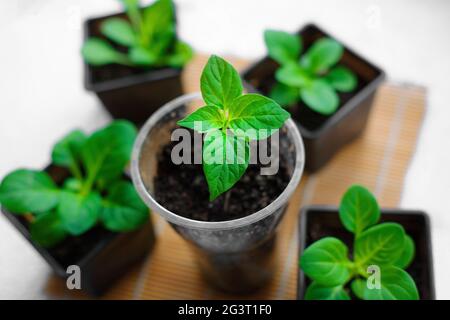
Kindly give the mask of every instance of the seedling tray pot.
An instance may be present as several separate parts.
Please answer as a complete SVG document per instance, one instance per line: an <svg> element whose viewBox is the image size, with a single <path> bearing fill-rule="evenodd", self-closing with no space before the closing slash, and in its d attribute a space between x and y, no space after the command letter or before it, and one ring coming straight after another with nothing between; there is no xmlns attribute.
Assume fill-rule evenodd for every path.
<svg viewBox="0 0 450 320"><path fill-rule="evenodd" d="M174 229L191 245L202 274L213 286L225 291L235 293L247 293L255 290L265 285L272 277L276 261L274 255L276 239L276 229L285 212L285 208L289 199L299 182L303 169L304 157L302 141L294 123L288 120L284 126L285 139L280 138L280 146L285 143L291 179L283 193L273 202L268 206L259 211L239 219L218 222L198 221L181 216L168 210L156 200L154 193L154 178L158 171L157 166L157 159L159 151L170 141L171 132L177 127L176 122L190 113L190 105L202 106L200 93L183 96L167 104L156 112L152 116L141 129L136 140L132 156L131 171L134 185L147 205L169 222Z"/></svg>
<svg viewBox="0 0 450 320"><path fill-rule="evenodd" d="M365 129L376 91L386 76L383 71L344 45L344 52L340 64L344 65L353 71L358 79L358 88L350 94L339 94L341 103L339 108L333 115L326 117L311 110L302 103L293 106L288 109L291 113L298 126L305 145L306 160L305 169L311 172L317 171L322 167L345 145L359 136ZM267 56L261 60L255 63L242 73L248 91L259 92L265 95L269 95L270 90L275 83L275 72L280 65ZM303 41L304 52L318 39L325 37L332 37L314 24L308 24L298 32Z"/></svg>
<svg viewBox="0 0 450 320"><path fill-rule="evenodd" d="M2 207L2 213L18 230L40 254L58 276L65 279L73 273L67 272L69 265L77 265L80 269L81 290L93 296L100 296L132 266L143 260L154 246L155 236L151 219L144 225L135 231L124 233L117 233L111 232L101 227L95 227L78 237L70 237L51 248L44 248L32 241L29 229L29 223L24 216L12 214ZM67 177L68 173L65 169L51 165L46 170L57 183L62 181Z"/></svg>
<svg viewBox="0 0 450 320"><path fill-rule="evenodd" d="M391 209L382 209L380 222L395 222L401 224L404 228L407 234L411 236L415 243L416 249L416 254L411 264L406 270L413 278L416 283L419 293L420 299L425 300L435 300L435 293L431 237L429 216L424 211ZM309 206L302 209L299 220L299 253L297 261L299 261L304 249L314 242L326 236L333 236L342 240L352 251L353 234L344 229L339 219L338 208L322 206ZM302 270L298 266L298 282L297 299L303 300L307 287L311 282L305 275Z"/></svg>
<svg viewBox="0 0 450 320"><path fill-rule="evenodd" d="M181 77L182 69L166 67L164 68L150 69L131 67L114 64L99 67L90 65L84 62L84 85L87 90L95 93L102 103L105 108L114 118L127 119L139 125L145 122L152 113L164 104L182 94L182 86ZM119 14L109 15L86 20L84 24L84 41L93 36L98 37L102 37L100 30L101 22L108 18L115 17L127 18L123 12Z"/></svg>

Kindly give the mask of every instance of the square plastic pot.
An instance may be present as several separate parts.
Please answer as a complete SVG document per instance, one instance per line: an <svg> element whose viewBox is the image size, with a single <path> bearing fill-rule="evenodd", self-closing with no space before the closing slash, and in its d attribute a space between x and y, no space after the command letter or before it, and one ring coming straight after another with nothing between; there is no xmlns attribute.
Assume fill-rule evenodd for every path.
<svg viewBox="0 0 450 320"><path fill-rule="evenodd" d="M84 62L84 85L87 90L94 92L101 101L106 110L115 118L127 119L139 125L146 121L151 114L160 107L169 101L179 96L183 93L181 78L182 69L166 67L168 68L148 69L131 67L114 64L103 66L91 66ZM100 32L100 25L105 19L113 17L119 17L127 19L126 14L122 13L85 20L84 26L84 41L93 36L103 38ZM116 47L120 50L124 48Z"/></svg>
<svg viewBox="0 0 450 320"><path fill-rule="evenodd" d="M420 299L425 300L435 300L435 294L431 238L429 217L425 212L413 210L382 209L380 222L395 222L401 224L404 228L407 234L411 236L415 243L416 249L415 257L410 265L406 270L413 278L416 283L419 293ZM339 219L338 208L321 206L310 206L302 209L299 221L299 253L297 261L299 260L305 248L321 238L328 236L334 236L341 240L352 250L353 234L344 229ZM310 281L304 274L302 270L298 267L298 282L297 299L303 300L305 293Z"/></svg>
<svg viewBox="0 0 450 320"><path fill-rule="evenodd" d="M354 72L358 79L358 86L353 93L339 93L341 103L337 111L332 116L323 116L311 110L302 101L288 108L298 127L304 141L306 158L305 169L311 172L317 171L322 167L345 145L359 136L365 129L376 91L386 76L383 71L344 45L344 52L340 64L346 66ZM267 56L242 73L247 89L254 92L259 92L265 95L269 95L271 89L275 82L275 72L280 65ZM333 37L313 24L308 24L297 33L302 37L304 52L318 39L325 37Z"/></svg>
<svg viewBox="0 0 450 320"><path fill-rule="evenodd" d="M155 240L155 236L151 219L144 225L135 231L124 233L115 233L100 227L96 227L77 237L69 237L52 248L44 248L32 241L28 221L24 216L11 213L2 208L2 212L5 216L40 254L58 276L65 279L72 274L67 272L67 268L71 265L79 265L81 277L81 290L93 296L98 296L102 294L131 267L144 259L153 247ZM68 173L65 169L51 165L46 170L57 183L62 182Z"/></svg>

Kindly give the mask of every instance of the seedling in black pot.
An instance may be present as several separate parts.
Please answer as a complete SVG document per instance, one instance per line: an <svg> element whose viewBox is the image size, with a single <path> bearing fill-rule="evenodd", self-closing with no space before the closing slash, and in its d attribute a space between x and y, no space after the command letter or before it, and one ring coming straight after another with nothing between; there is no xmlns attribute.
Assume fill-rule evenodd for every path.
<svg viewBox="0 0 450 320"><path fill-rule="evenodd" d="M314 25L308 25L295 34L291 34L281 31L267 30L264 35L269 56L259 61L242 73L249 91L256 91L269 96L288 109L300 130L306 148L306 169L312 172L319 170L346 144L360 135L365 128L375 92L384 77L384 73L335 39Z"/></svg>
<svg viewBox="0 0 450 320"><path fill-rule="evenodd" d="M86 25L86 38L82 48L82 54L85 61L88 65L86 69L86 87L96 92L108 110L116 117L126 118L138 123L143 123L154 110L171 99L182 93L180 73L185 64L192 58L193 54L190 46L177 38L176 31L175 7L171 0L157 0L149 6L140 9L138 0L122 0L126 13L97 19L89 20Z"/></svg>
<svg viewBox="0 0 450 320"><path fill-rule="evenodd" d="M123 246L131 245L127 248L133 261L138 256L142 257L148 250L153 240L153 230L148 226L143 226L149 223L149 211L136 192L133 185L124 174L124 170L129 161L131 149L136 135L136 127L127 121L117 121L89 136L78 130L72 131L54 146L52 154L52 167L47 171L20 169L13 171L4 178L0 185L0 203L6 214L25 233L56 269L61 276L66 265L81 263L82 285L87 285L87 290L96 293L102 291L104 283L98 288L94 281L112 280L117 274L108 274L107 270L115 270L111 265L107 267L93 263L92 269L105 267L104 274L97 279L86 280L93 274L91 268L84 268L90 251L102 244L105 239L110 239L109 243L116 242L113 233L127 233L129 237L123 237ZM144 233L149 237L141 244L130 245L138 235L141 240ZM87 251L80 254L78 249L71 252L70 248L74 248L75 244ZM129 258L119 255L111 258L123 259L119 264L124 264ZM97 255L105 259L105 254L98 249ZM96 239L93 243L86 239ZM124 249L116 248L117 252Z"/></svg>
<svg viewBox="0 0 450 320"><path fill-rule="evenodd" d="M336 41L330 38L321 38L312 45L307 52L302 55L302 38L282 31L266 30L264 36L270 57L279 63L281 67L275 72L276 83L269 94L272 98L284 106L288 107L301 100L314 111L326 115L334 114L339 105L339 97L335 91L350 92L356 88L357 79L353 72L346 67L337 64L341 59L343 52L343 47Z"/></svg>
<svg viewBox="0 0 450 320"><path fill-rule="evenodd" d="M380 219L380 211L376 199L365 187L354 185L346 192L342 199L339 210L339 216L344 228L354 234L352 253L343 241L334 237L325 237L315 242L306 248L300 258L300 265L303 271L312 281L306 290L304 299L311 300L349 300L352 295L357 298L367 300L419 300L419 294L414 280L405 270L412 262L415 252L415 244L411 237L407 234L401 224L392 222L378 223Z"/></svg>

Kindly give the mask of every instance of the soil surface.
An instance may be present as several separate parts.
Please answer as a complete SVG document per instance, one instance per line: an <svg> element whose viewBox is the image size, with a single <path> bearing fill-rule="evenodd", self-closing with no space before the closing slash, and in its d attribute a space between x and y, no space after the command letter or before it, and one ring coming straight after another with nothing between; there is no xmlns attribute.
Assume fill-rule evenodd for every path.
<svg viewBox="0 0 450 320"><path fill-rule="evenodd" d="M276 175L260 175L261 164L250 164L241 179L231 189L214 200L210 202L207 182L203 172L202 164L174 164L171 159L171 150L179 142L172 142L164 147L158 157L158 174L154 180L156 200L167 209L179 215L192 219L202 221L223 221L241 218L254 213L270 204L281 194L288 184L290 179L286 161L281 154L279 170Z"/></svg>

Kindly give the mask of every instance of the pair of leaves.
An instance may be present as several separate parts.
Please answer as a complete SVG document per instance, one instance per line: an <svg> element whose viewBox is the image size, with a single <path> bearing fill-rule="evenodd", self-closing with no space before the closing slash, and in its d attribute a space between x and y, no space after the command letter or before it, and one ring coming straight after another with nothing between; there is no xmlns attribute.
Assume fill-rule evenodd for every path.
<svg viewBox="0 0 450 320"><path fill-rule="evenodd" d="M303 254L300 261L300 265L306 275L312 279L313 283L307 293L306 297L319 299L324 296L346 299L348 295L344 287L353 277L358 276L368 277L366 269L370 266L375 265L381 268L382 287L377 294L372 292L365 294L361 289L361 281L353 280L350 287L358 297L371 298L378 296L385 298L390 297L400 299L417 296L417 289L414 282L406 272L402 270L410 264L414 256L414 242L405 232L402 226L396 223L384 223L376 225L380 217L380 211L376 199L365 187L354 185L346 192L342 199L339 212L340 218L345 228L355 234L354 249L353 255L354 262L349 260L347 246L337 238L327 237L317 241L308 247Z"/></svg>
<svg viewBox="0 0 450 320"><path fill-rule="evenodd" d="M266 30L264 34L265 43L268 49L269 56L280 64L280 68L276 72L275 77L278 82L272 89L270 96L284 106L289 106L301 99L313 110L324 115L329 115L335 112L339 104L339 100L336 90L344 92L352 91L356 87L357 81L355 76L349 69L342 66L333 67L341 58L344 48L337 42L329 38L324 38L317 40L304 55L300 56L302 49L302 39L298 36L275 30Z"/></svg>
<svg viewBox="0 0 450 320"><path fill-rule="evenodd" d="M393 223L385 223L377 226L373 226L379 222L380 216L380 210L377 201L370 191L363 187L358 185L354 185L349 188L342 198L339 209L339 216L342 223L347 230L355 234L355 247L358 248L357 243L363 243L367 237L373 242L372 237L378 236L383 237L392 237L401 246L400 253L394 252L391 257L393 260L387 259L387 261L401 268L406 268L411 262L414 256L415 250L414 242L410 236L404 233L403 229L400 225ZM399 256L394 260L394 255Z"/></svg>
<svg viewBox="0 0 450 320"><path fill-rule="evenodd" d="M367 281L360 278L356 279L351 282L350 288L357 298L365 300L418 300L419 298L418 293L413 280L407 272L397 267L387 267L381 269L380 276L381 276L380 280L381 288L371 288L367 285ZM349 294L343 285L329 286L322 285L314 281L308 287L305 293L305 300L350 300L351 298Z"/></svg>
<svg viewBox="0 0 450 320"><path fill-rule="evenodd" d="M110 125L97 131L89 137L77 130L70 133L56 144L52 153L53 163L67 168L71 171L73 176L65 180L62 188L57 187L49 175L45 172L21 169L15 171L7 175L0 185L0 203L7 209L15 214L33 213L35 218L29 229L34 240L44 246L54 245L68 234L77 236L87 231L99 221L108 229L114 231L128 231L136 228L145 222L148 217L148 210L137 194L130 182L122 180L123 171L129 160L136 133L134 125L126 121L116 121ZM101 194L107 195L102 198Z"/></svg>
<svg viewBox="0 0 450 320"><path fill-rule="evenodd" d="M129 20L130 21L120 18L110 18L105 20L101 25L100 31L107 38L117 44L129 48L128 54L117 51L109 42L103 39L94 37L87 40L84 44L82 50L82 54L86 62L92 65L99 66L114 63L137 66L169 66L179 68L186 64L192 57L192 49L185 43L176 39L174 11L174 6L171 0L158 0L151 5L141 10L140 11L138 1L123 1Z"/></svg>
<svg viewBox="0 0 450 320"><path fill-rule="evenodd" d="M214 200L218 196L232 187L243 175L248 165L249 157L249 141L266 138L279 129L290 115L273 100L258 94L242 94L243 88L239 74L230 64L220 57L212 55L209 59L201 75L201 92L206 106L202 107L178 122L179 125L192 129L202 133L206 133L203 149L203 167L210 191L210 200Z"/></svg>

